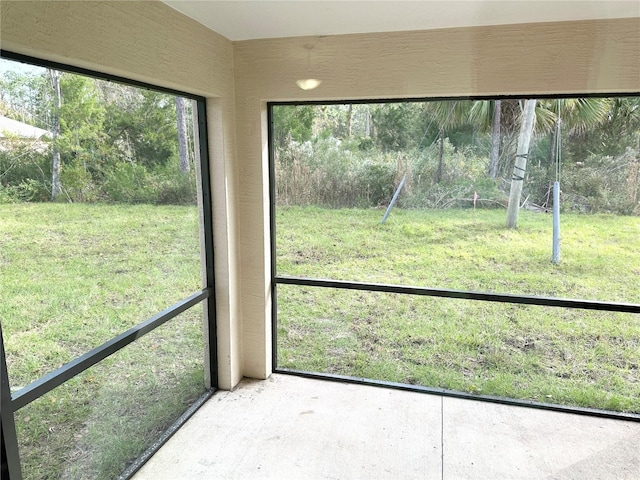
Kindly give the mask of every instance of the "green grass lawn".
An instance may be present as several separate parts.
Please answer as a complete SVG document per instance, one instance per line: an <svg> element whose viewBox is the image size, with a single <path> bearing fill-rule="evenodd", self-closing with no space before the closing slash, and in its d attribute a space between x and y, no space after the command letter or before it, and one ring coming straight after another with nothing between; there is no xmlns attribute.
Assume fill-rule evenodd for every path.
<svg viewBox="0 0 640 480"><path fill-rule="evenodd" d="M278 364L284 367L357 376L492 395L640 413L640 319L633 315L280 285L278 289ZM20 388L201 288L197 210L191 207L55 204L0 204L0 312L12 388ZM504 230L504 211L394 211L385 225L380 225L382 210L277 209L277 266L279 274L449 288L594 299L635 303L640 300L640 219L633 217L563 215L561 264L551 265L551 216L522 212L518 231ZM114 478L153 441L204 390L201 309L192 309L16 413L25 478Z"/></svg>
<svg viewBox="0 0 640 480"><path fill-rule="evenodd" d="M278 289L278 366L289 368L340 374L546 402L640 413L640 318L636 315L530 306L280 285ZM551 264L551 215L522 212L516 232L504 229L505 213L499 210L394 211L385 225L380 225L381 210L328 210L309 208L279 208L277 215L277 274L469 290L635 303L640 300L640 219L636 217L562 215L562 263Z"/></svg>
<svg viewBox="0 0 640 480"><path fill-rule="evenodd" d="M117 335L201 288L197 209L193 207L89 205L83 204L0 204L0 312L12 390L16 390ZM202 308L193 308L17 412L16 420L24 479L112 479L141 454L204 390Z"/></svg>

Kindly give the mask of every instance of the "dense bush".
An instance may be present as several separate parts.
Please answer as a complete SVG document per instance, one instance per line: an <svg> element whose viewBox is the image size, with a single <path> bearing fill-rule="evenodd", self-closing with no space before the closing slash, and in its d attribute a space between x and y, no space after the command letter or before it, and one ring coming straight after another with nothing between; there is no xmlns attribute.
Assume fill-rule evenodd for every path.
<svg viewBox="0 0 640 480"><path fill-rule="evenodd" d="M143 165L132 163L118 163L106 172L103 188L107 198L112 202L125 203L153 203L154 194L152 182L147 170Z"/></svg>
<svg viewBox="0 0 640 480"><path fill-rule="evenodd" d="M66 164L61 170L61 180L63 187L64 201L79 202L94 202L104 199L99 185L97 185L91 173L81 161L77 160Z"/></svg>
<svg viewBox="0 0 640 480"><path fill-rule="evenodd" d="M280 204L304 206L313 205L338 208L383 206L389 203L402 178L406 174L406 181L398 201L399 206L407 208L426 208L473 207L474 192L478 195L478 205L485 208L493 208L506 205L506 195L498 187L498 182L485 176L487 159L476 154L470 149L455 149L448 140L444 140L442 178L438 184L434 181L438 167L440 150L437 145L421 150L414 150L402 153L394 152L385 153L373 148L361 149L358 142L352 145L332 138L322 138L315 141L302 143L292 142L282 149L276 149L276 173L277 199Z"/></svg>
<svg viewBox="0 0 640 480"><path fill-rule="evenodd" d="M318 138L315 142L290 142L285 148L276 150L276 170L277 200L281 204L307 206L313 205L337 208L377 206L388 202L393 194L397 174L396 161L397 155L378 153L359 149L357 144L345 146L337 138Z"/></svg>
<svg viewBox="0 0 640 480"><path fill-rule="evenodd" d="M98 172L93 171L80 159L75 159L62 165L61 174L63 192L59 201L72 202L148 203L155 204L195 205L197 201L196 176L194 171L182 173L177 166L171 165L157 167L151 170L143 165L131 162L118 162L108 163ZM36 151L27 144L10 150L0 151L0 203L27 202L45 202L51 200L51 150Z"/></svg>
<svg viewBox="0 0 640 480"><path fill-rule="evenodd" d="M403 193L399 205L410 208L448 208L453 207L460 208L473 207L474 194L477 194L477 206L485 208L493 208L507 205L505 195L498 187L499 183L486 175L488 159L480 155L471 148L454 148L446 138L442 146L442 158L440 158L440 146L435 144L422 151L413 152L409 158L407 171L409 172L406 189ZM436 181L440 163L440 181Z"/></svg>
<svg viewBox="0 0 640 480"><path fill-rule="evenodd" d="M2 185L2 194L0 194L0 203L7 203L19 201L47 201L50 197L51 159L50 151L45 144L35 145L25 142L4 142L0 151L0 185Z"/></svg>
<svg viewBox="0 0 640 480"><path fill-rule="evenodd" d="M15 203L16 201L15 195L13 191L13 187L7 187L3 186L0 182L0 204Z"/></svg>
<svg viewBox="0 0 640 480"><path fill-rule="evenodd" d="M131 163L117 163L107 173L103 188L104 197L107 201L119 203L131 203L168 204L180 205L195 204L197 200L196 182L195 173L191 172L181 173L178 168L162 168L154 171L150 171L142 165Z"/></svg>
<svg viewBox="0 0 640 480"><path fill-rule="evenodd" d="M322 137L302 143L293 141L281 148L276 148L276 173L277 199L280 204L304 206L311 205L337 208L385 206L389 203L402 177L406 174L406 181L398 201L398 206L406 208L472 208L477 194L476 208L504 208L508 205L509 179L493 179L487 176L488 157L482 150L473 146L454 147L446 138L441 145L436 142L426 148L397 152L384 152L374 147L362 148L362 139L352 142L338 140L332 137ZM621 214L640 214L640 174L639 151L629 148L624 154L614 157L593 155L581 162L562 165L561 182L563 209L587 213L606 212ZM543 161L537 159L528 165L522 197L522 202L540 209L551 209L553 201L552 188L556 170Z"/></svg>
<svg viewBox="0 0 640 480"><path fill-rule="evenodd" d="M196 173L192 171L183 173L176 167L163 167L149 171L145 166L134 163L116 163L104 169L100 178L96 178L80 161L64 165L61 174L63 193L59 201L94 203L92 202L165 204L180 205L195 205L197 201ZM13 156L5 152L0 152L0 171L4 172L0 184L0 203L29 202L45 202L51 200L50 155L36 154Z"/></svg>
<svg viewBox="0 0 640 480"><path fill-rule="evenodd" d="M176 205L195 205L197 201L196 177L195 172L181 172L176 168L167 172L159 178L155 200L153 203L157 204Z"/></svg>
<svg viewBox="0 0 640 480"><path fill-rule="evenodd" d="M640 215L640 197L639 193L640 177L640 152L634 149L627 148L626 152L616 157L606 157L590 156L585 161L573 165L565 170L563 174L563 205L566 210L587 213L604 212L628 215Z"/></svg>
<svg viewBox="0 0 640 480"><path fill-rule="evenodd" d="M375 207L388 204L401 180L406 175L406 181L398 201L399 206L407 208L461 208L470 207L487 208L507 206L525 100L512 99L497 101L451 99L420 102L362 103L327 105L279 106L273 110L275 148L277 201L283 204L337 207ZM562 192L563 208L583 212L608 212L620 214L639 214L640 100L636 97L541 99L536 102L535 122L528 154L521 201L526 207L539 211L551 210L553 204L552 186L559 168Z"/></svg>
<svg viewBox="0 0 640 480"><path fill-rule="evenodd" d="M395 178L397 176L396 165L388 161L378 161L368 158L357 168L356 177L358 180L357 184L364 189L364 206L372 206L383 205L389 202L394 192Z"/></svg>

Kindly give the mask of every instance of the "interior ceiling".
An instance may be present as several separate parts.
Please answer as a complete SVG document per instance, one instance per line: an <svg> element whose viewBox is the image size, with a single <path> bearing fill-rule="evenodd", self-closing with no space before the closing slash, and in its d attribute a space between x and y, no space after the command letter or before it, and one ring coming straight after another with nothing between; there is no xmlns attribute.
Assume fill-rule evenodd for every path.
<svg viewBox="0 0 640 480"><path fill-rule="evenodd" d="M408 0L382 1L375 0L327 1L307 0L288 0L282 1L260 0L249 1L239 0L162 0L168 5L233 41L268 38L418 30L459 27L579 20L640 17L640 1L636 0Z"/></svg>

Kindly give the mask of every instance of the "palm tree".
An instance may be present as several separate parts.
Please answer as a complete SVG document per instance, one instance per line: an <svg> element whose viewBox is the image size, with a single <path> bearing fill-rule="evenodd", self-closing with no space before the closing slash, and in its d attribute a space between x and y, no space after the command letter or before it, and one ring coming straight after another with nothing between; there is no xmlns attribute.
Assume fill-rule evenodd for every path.
<svg viewBox="0 0 640 480"><path fill-rule="evenodd" d="M558 125L561 121L569 136L583 136L587 131L605 122L610 108L610 100L602 98L570 98L568 99L546 100L537 102L536 100L526 100L524 106L516 159L513 173L507 217L507 228L516 228L519 208L520 197L526 169L527 158L529 151L529 144L534 128L540 133L552 133L552 138L550 153L550 166L555 164L556 160L555 154L556 150Z"/></svg>
<svg viewBox="0 0 640 480"><path fill-rule="evenodd" d="M534 130L536 115L536 105L537 101L534 99L527 99L524 103L516 156L511 183L509 201L507 212L507 228L516 229L520 204L520 198L525 177L530 141Z"/></svg>
<svg viewBox="0 0 640 480"><path fill-rule="evenodd" d="M610 100L606 120L603 122L601 132L601 141L605 144L607 152L623 152L625 148L631 147L640 151L640 97L618 97Z"/></svg>
<svg viewBox="0 0 640 480"><path fill-rule="evenodd" d="M435 178L435 183L440 183L443 177L444 163L444 145L445 133L447 129L461 126L470 123L470 111L472 103L468 101L436 101L425 104L425 109L431 118L439 127L438 134L439 150L438 165Z"/></svg>
<svg viewBox="0 0 640 480"><path fill-rule="evenodd" d="M501 100L493 100L492 129L491 134L492 138L489 165L489 176L494 179L497 178L499 162L501 122Z"/></svg>
<svg viewBox="0 0 640 480"><path fill-rule="evenodd" d="M556 161L558 123L562 121L563 129L569 137L578 138L584 138L590 130L603 125L609 117L613 100L606 98L567 98L540 101L537 111L537 117L536 130L542 133L551 133L549 156L549 167L553 166Z"/></svg>
<svg viewBox="0 0 640 480"><path fill-rule="evenodd" d="M489 158L488 174L492 178L496 178L508 167L504 159L512 157L509 152L515 149L515 141L521 110L519 100L513 99L504 99L500 100L480 100L474 102L469 111L469 119L477 131L483 133L491 133L491 146Z"/></svg>
<svg viewBox="0 0 640 480"><path fill-rule="evenodd" d="M477 130L481 132L486 132L491 131L491 148L490 152L488 173L491 178L497 178L499 166L501 136L502 100L484 100L474 102L469 111L469 119Z"/></svg>

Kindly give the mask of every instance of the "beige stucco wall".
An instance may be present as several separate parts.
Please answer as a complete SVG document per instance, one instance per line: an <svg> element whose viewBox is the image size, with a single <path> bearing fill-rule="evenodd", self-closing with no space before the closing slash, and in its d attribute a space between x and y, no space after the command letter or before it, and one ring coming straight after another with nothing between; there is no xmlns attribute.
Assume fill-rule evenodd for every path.
<svg viewBox="0 0 640 480"><path fill-rule="evenodd" d="M207 98L208 108L209 144L212 172L216 282L216 296L218 315L218 348L219 380L221 388L232 388L242 376L240 332L239 284L236 218L237 208L233 58L232 45L230 41L158 2L120 2L76 1L34 2L1 0L0 5L0 44L2 49L82 67L201 95Z"/></svg>
<svg viewBox="0 0 640 480"><path fill-rule="evenodd" d="M239 195L243 318L243 345L245 374L261 378L271 370L269 317L271 302L268 285L270 265L268 233L266 100L310 100L487 95L498 94L531 94L597 92L640 92L640 18L628 20L522 25L415 32L279 39L238 42L234 44L237 131L237 148L242 188ZM324 82L316 90L304 92L296 87L295 79L317 77ZM308 66L306 45L313 45Z"/></svg>
<svg viewBox="0 0 640 480"><path fill-rule="evenodd" d="M221 388L232 388L243 375L264 379L271 372L269 219L268 215L266 105L268 100L313 100L506 94L604 92L640 92L640 19L589 22L488 27L449 30L231 42L157 2L30 2L1 0L0 5L0 40L4 49L97 70L202 95L208 98L209 141L213 175L216 278L220 377ZM296 88L294 80L312 75L324 81L318 89L306 93ZM308 69L306 45L314 45Z"/></svg>

